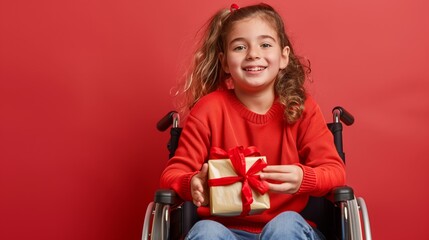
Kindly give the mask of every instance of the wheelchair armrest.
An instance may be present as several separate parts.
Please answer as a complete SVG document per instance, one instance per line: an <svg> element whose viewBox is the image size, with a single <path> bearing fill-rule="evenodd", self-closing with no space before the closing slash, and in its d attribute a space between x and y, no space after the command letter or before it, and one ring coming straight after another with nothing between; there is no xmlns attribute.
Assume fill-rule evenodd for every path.
<svg viewBox="0 0 429 240"><path fill-rule="evenodd" d="M354 192L352 188L348 186L340 186L342 187L337 187L333 189L331 193L333 194L334 202L342 202L352 200L354 199Z"/></svg>
<svg viewBox="0 0 429 240"><path fill-rule="evenodd" d="M168 189L160 189L155 192L154 202L157 203L166 204L171 205L177 202L178 198L177 194L172 190Z"/></svg>
<svg viewBox="0 0 429 240"><path fill-rule="evenodd" d="M183 201L176 192L170 189L158 189L155 193L154 201L155 205L164 211L164 208L167 207L168 215L169 215L168 222L163 222L164 216L159 213L158 222L157 226L163 226L166 230L167 228L170 235L169 239L184 239L187 233L198 219L196 207L192 202L188 201ZM152 239L166 239L164 238L159 238L158 235L152 235ZM161 227L160 228L160 232L164 232Z"/></svg>

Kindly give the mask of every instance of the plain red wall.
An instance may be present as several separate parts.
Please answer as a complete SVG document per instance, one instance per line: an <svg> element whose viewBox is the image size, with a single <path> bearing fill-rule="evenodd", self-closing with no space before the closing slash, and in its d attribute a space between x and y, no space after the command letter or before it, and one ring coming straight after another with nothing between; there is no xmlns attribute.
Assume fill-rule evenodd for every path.
<svg viewBox="0 0 429 240"><path fill-rule="evenodd" d="M156 121L174 106L169 92L186 67L194 42L195 33L215 10L231 5L231 1L145 1L129 0L85 1L81 0L69 1L42 0L38 1L2 1L0 5L0 239L139 239L146 207L158 185L158 177L166 162L165 146L168 136L155 130ZM429 2L421 0L299 1L268 1L281 12L298 53L311 59L313 71L310 90L319 102L329 121L331 107L342 105L356 116L356 124L344 130L349 185L353 186L357 194L365 197L369 208L374 239L422 239L427 236L429 191L427 187L429 162L427 155L429 132L428 64L429 60ZM256 1L236 1L240 5Z"/></svg>

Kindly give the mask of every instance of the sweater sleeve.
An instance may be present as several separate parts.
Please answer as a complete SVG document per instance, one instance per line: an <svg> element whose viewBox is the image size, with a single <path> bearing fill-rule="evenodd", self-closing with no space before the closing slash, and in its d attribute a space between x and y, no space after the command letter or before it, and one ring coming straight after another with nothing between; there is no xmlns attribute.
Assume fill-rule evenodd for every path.
<svg viewBox="0 0 429 240"><path fill-rule="evenodd" d="M199 172L208 155L209 141L209 130L201 121L192 115L189 115L187 120L183 128L176 151L175 156L168 161L167 166L161 175L160 184L162 188L166 188L173 189L183 200L192 200L190 188L190 182L192 177Z"/></svg>
<svg viewBox="0 0 429 240"><path fill-rule="evenodd" d="M310 98L306 102L305 110L299 124L298 137L298 150L300 158L300 164L298 164L303 170L304 175L302 183L298 193L308 193L314 196L321 196L325 195L333 188L337 186L341 186L345 184L345 167L343 161L339 156L334 145L333 136L329 129L328 129L322 113L318 105Z"/></svg>

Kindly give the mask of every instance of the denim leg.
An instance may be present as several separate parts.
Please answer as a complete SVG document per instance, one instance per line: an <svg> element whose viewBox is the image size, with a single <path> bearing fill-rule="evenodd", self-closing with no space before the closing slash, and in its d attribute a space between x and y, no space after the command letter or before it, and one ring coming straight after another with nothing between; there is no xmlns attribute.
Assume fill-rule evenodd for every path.
<svg viewBox="0 0 429 240"><path fill-rule="evenodd" d="M241 230L234 229L230 229L235 235L237 239L242 240L258 240L259 238L259 234L252 233Z"/></svg>
<svg viewBox="0 0 429 240"><path fill-rule="evenodd" d="M201 220L196 223L191 229L187 235L185 239L186 240L206 240L210 239L229 240L237 240L237 239L230 229L227 228L223 225L215 221L209 220Z"/></svg>
<svg viewBox="0 0 429 240"><path fill-rule="evenodd" d="M276 239L317 240L322 240L319 236L309 224L305 220L299 213L291 211L287 211L280 214L273 219L266 225L262 231L260 239Z"/></svg>

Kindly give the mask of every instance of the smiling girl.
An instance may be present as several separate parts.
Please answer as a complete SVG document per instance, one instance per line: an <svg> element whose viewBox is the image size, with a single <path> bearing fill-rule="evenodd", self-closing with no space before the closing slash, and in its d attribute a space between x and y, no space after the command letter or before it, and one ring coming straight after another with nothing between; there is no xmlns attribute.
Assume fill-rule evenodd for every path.
<svg viewBox="0 0 429 240"><path fill-rule="evenodd" d="M192 201L198 207L198 213L203 220L197 222L188 234L186 239L325 239L312 223L303 219L299 213L306 205L310 196L324 196L333 188L345 184L345 174L344 165L335 148L331 134L327 127L320 109L311 96L306 93L304 86L306 75L305 66L299 61L285 32L283 21L277 12L269 5L261 4L239 8L234 3L231 8L217 12L209 21L204 35L194 57L194 64L183 90L184 102L183 106L187 116L175 156L170 160L161 177L161 186L174 189L182 199ZM210 216L208 212L207 161L210 157L210 149L214 147L229 149L238 146L255 146L266 157L268 165L259 176L268 184L271 208L258 215L229 217Z"/></svg>

